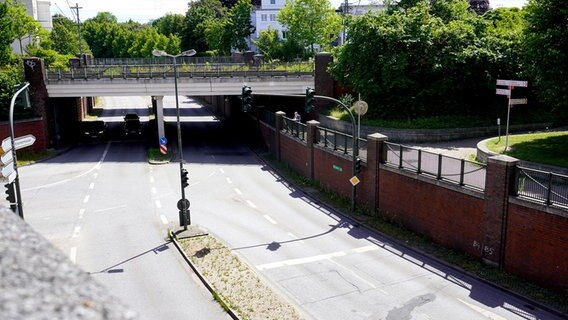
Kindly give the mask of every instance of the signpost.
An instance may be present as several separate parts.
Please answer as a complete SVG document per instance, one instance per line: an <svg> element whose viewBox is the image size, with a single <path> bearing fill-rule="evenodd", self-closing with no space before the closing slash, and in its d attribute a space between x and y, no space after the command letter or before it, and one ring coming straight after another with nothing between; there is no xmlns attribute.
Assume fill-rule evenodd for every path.
<svg viewBox="0 0 568 320"><path fill-rule="evenodd" d="M168 151L167 146L167 141L166 137L162 137L159 139L160 149L161 154L166 155Z"/></svg>
<svg viewBox="0 0 568 320"><path fill-rule="evenodd" d="M496 95L506 95L508 98L507 122L506 125L506 138L505 147L504 151L506 152L508 149L509 121L510 119L510 111L513 105L527 104L527 98L519 99L511 99L511 94L512 90L516 87L528 87L528 81L518 80L507 80L497 79L496 84L499 86L508 86L508 89L504 89L496 88Z"/></svg>

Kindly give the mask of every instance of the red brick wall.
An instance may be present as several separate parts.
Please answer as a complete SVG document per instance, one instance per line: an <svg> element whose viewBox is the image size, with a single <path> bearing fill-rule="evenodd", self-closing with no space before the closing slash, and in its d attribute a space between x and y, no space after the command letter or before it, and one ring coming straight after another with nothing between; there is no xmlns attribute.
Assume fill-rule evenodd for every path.
<svg viewBox="0 0 568 320"><path fill-rule="evenodd" d="M45 133L45 122L41 119L33 119L29 120L15 121L15 136L18 137L30 134L34 135L36 139L35 143L30 148L36 151L41 151L47 149L47 143ZM0 138L3 139L10 136L8 123L0 123Z"/></svg>
<svg viewBox="0 0 568 320"><path fill-rule="evenodd" d="M435 180L428 182L387 170L382 166L380 170L379 193L379 200L381 212L401 222L412 231L430 238L434 242L450 248L458 249L480 258L480 251L474 247L474 242L478 243L482 241L483 212L484 200L471 195L437 185Z"/></svg>
<svg viewBox="0 0 568 320"><path fill-rule="evenodd" d="M280 133L281 145L280 144L281 154L281 161L288 164L294 169L305 176L309 177L307 165L307 148L304 143L302 143L295 139L285 134Z"/></svg>
<svg viewBox="0 0 568 320"><path fill-rule="evenodd" d="M548 213L510 202L508 214L508 231L506 240L505 271L524 277L547 287L568 288L568 217Z"/></svg>

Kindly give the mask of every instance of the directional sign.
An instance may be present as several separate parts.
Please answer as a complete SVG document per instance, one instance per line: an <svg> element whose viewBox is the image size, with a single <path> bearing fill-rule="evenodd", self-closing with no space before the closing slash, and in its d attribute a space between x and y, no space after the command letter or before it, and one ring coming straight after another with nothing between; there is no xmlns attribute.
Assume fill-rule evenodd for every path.
<svg viewBox="0 0 568 320"><path fill-rule="evenodd" d="M36 140L35 136L34 136L30 134L20 137L16 137L14 140L15 149L17 150L33 145L33 144Z"/></svg>
<svg viewBox="0 0 568 320"><path fill-rule="evenodd" d="M12 152L8 152L3 154L0 156L0 165L5 165L13 161L13 154Z"/></svg>
<svg viewBox="0 0 568 320"><path fill-rule="evenodd" d="M518 105L527 104L527 99L525 98L521 99L510 99L510 105Z"/></svg>
<svg viewBox="0 0 568 320"><path fill-rule="evenodd" d="M505 86L522 87L527 87L528 85L528 81L516 80L504 80L498 79L497 81L497 85Z"/></svg>
<svg viewBox="0 0 568 320"><path fill-rule="evenodd" d="M15 172L14 164L15 163L11 162L2 167L0 172L1 172L2 177L8 177L14 172Z"/></svg>
<svg viewBox="0 0 568 320"><path fill-rule="evenodd" d="M159 140L159 144L163 145L167 144L167 140L166 137L160 137Z"/></svg>
<svg viewBox="0 0 568 320"><path fill-rule="evenodd" d="M12 149L11 138L12 137L8 137L4 139L1 144L2 153L6 153Z"/></svg>
<svg viewBox="0 0 568 320"><path fill-rule="evenodd" d="M511 95L511 90L507 89L496 89L496 94L500 95L504 95L509 96Z"/></svg>
<svg viewBox="0 0 568 320"><path fill-rule="evenodd" d="M14 171L7 177L0 177L0 183L5 183L3 184L12 183L14 181L17 176L17 172L15 171Z"/></svg>

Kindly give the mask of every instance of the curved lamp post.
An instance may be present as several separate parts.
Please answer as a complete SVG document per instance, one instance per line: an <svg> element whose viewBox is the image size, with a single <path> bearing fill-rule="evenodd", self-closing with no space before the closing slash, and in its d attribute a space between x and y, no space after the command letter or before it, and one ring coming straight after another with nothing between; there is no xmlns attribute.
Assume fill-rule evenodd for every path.
<svg viewBox="0 0 568 320"><path fill-rule="evenodd" d="M180 156L180 172L181 194L181 198L178 202L177 205L180 212L180 226L184 226L184 230L187 230L187 225L191 225L191 222L189 208L190 205L185 196L185 183L184 178L187 179L187 172L183 167L184 158L183 157L183 151L181 130L180 117L180 113L178 97L178 88L177 79L178 77L176 59L182 56L192 56L196 54L196 51L192 49L183 52L177 55L170 55L164 51L155 49L151 53L157 57L163 56L173 58L175 98L177 117L177 127L178 145Z"/></svg>

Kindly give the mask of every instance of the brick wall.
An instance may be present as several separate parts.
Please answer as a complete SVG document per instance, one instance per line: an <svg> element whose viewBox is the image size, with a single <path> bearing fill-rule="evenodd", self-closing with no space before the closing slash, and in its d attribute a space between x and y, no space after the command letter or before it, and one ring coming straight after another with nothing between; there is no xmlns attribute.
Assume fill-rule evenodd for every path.
<svg viewBox="0 0 568 320"><path fill-rule="evenodd" d="M27 148L37 151L41 151L45 150L48 146L45 133L46 131L45 126L45 122L41 119L37 119L23 120L19 121L15 121L14 126L14 132L16 137L20 137L29 134L35 135L36 140L33 145ZM10 136L9 125L6 121L2 123L0 123L0 134L1 140L9 136Z"/></svg>
<svg viewBox="0 0 568 320"><path fill-rule="evenodd" d="M510 273L519 275L549 287L568 288L568 216L567 212L550 213L544 212L539 208L524 204L517 200L509 205L506 245L505 264L505 270Z"/></svg>
<svg viewBox="0 0 568 320"><path fill-rule="evenodd" d="M282 156L281 160L289 165L294 169L305 176L309 176L307 168L307 148L305 144L298 140L292 137L285 135L281 135L280 145L281 155Z"/></svg>

